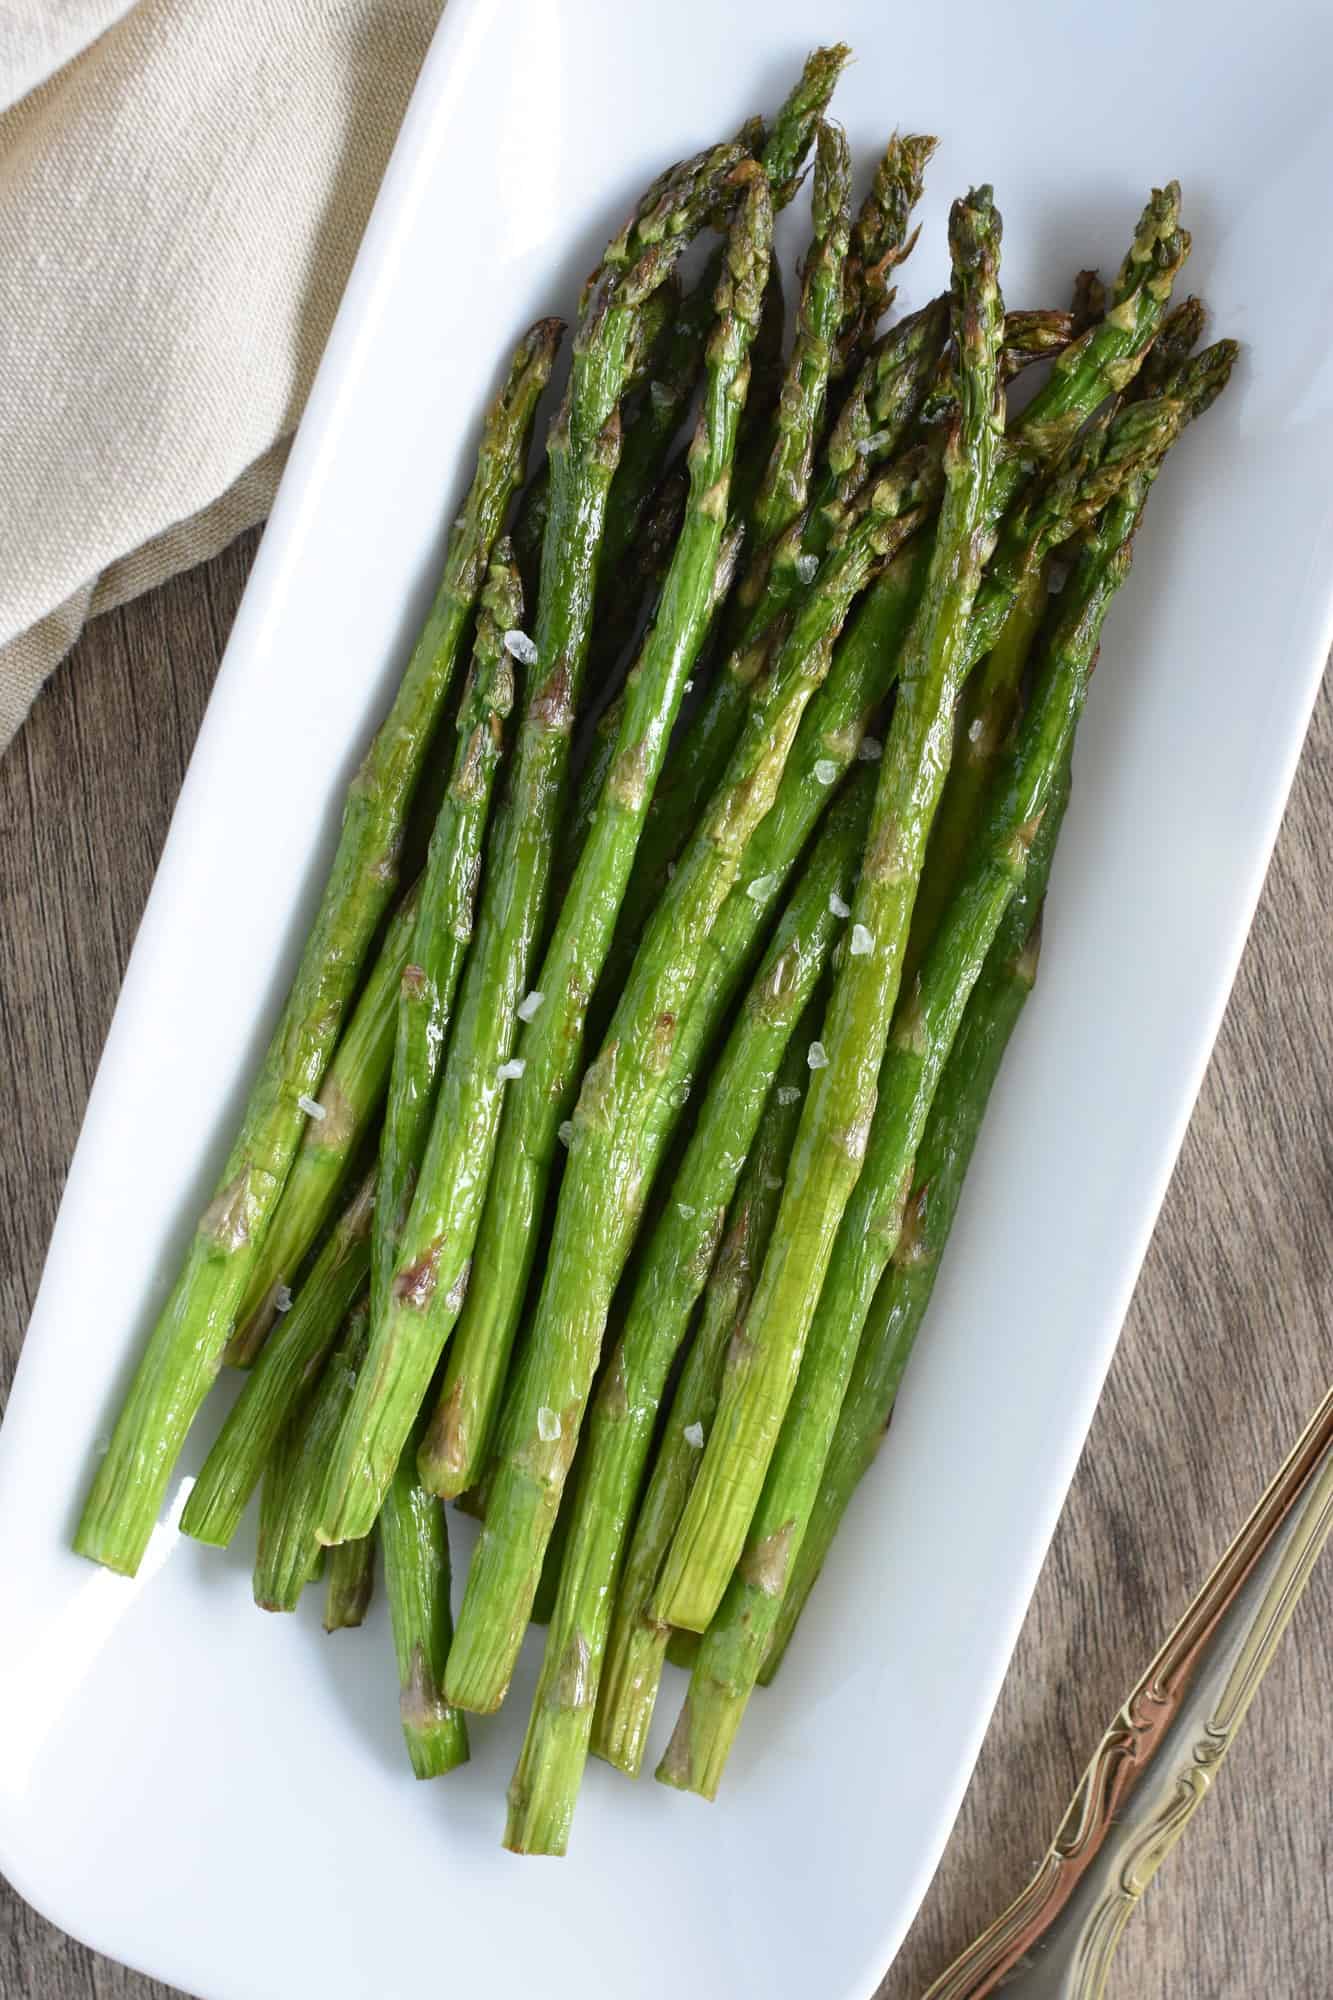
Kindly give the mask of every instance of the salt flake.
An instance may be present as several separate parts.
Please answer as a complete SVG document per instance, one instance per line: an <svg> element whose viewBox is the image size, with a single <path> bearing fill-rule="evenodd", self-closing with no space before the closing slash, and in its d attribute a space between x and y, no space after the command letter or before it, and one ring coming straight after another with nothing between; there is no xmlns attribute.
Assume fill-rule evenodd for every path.
<svg viewBox="0 0 1333 2000"><path fill-rule="evenodd" d="M503 634L503 644L511 656L525 666L531 667L538 662L538 649L529 635L517 628L511 628Z"/></svg>
<svg viewBox="0 0 1333 2000"><path fill-rule="evenodd" d="M866 926L858 923L853 926L848 950L852 956L869 956L873 949L873 935Z"/></svg>
<svg viewBox="0 0 1333 2000"><path fill-rule="evenodd" d="M540 1010L544 1002L545 996L540 990L533 990L527 994L519 1004L516 1010L518 1018L526 1023L531 1021Z"/></svg>
<svg viewBox="0 0 1333 2000"><path fill-rule="evenodd" d="M828 900L828 907L831 914L840 919L844 919L850 915L850 905L835 891L831 891Z"/></svg>
<svg viewBox="0 0 1333 2000"><path fill-rule="evenodd" d="M704 1433L702 1424L697 1421L683 1428L683 1436L686 1442L692 1449L702 1450L704 1442Z"/></svg>
<svg viewBox="0 0 1333 2000"><path fill-rule="evenodd" d="M810 1044L807 1053L807 1063L811 1071L816 1071L828 1066L828 1057L823 1043L817 1040Z"/></svg>
<svg viewBox="0 0 1333 2000"><path fill-rule="evenodd" d="M747 886L746 892L748 897L759 905L771 897L778 885L777 874L766 874L754 878Z"/></svg>
<svg viewBox="0 0 1333 2000"><path fill-rule="evenodd" d="M513 1058L499 1065L496 1074L496 1079L499 1084L512 1080L516 1080L522 1076L526 1067L526 1061L522 1058Z"/></svg>
<svg viewBox="0 0 1333 2000"><path fill-rule="evenodd" d="M537 1426L539 1438L544 1442L549 1443L558 1440L561 1435L561 1421L558 1413L545 1406L540 1406L537 1415Z"/></svg>
<svg viewBox="0 0 1333 2000"><path fill-rule="evenodd" d="M799 1087L792 1085L782 1085L777 1088L776 1096L777 1102L782 1105L790 1105L796 1102L801 1094Z"/></svg>

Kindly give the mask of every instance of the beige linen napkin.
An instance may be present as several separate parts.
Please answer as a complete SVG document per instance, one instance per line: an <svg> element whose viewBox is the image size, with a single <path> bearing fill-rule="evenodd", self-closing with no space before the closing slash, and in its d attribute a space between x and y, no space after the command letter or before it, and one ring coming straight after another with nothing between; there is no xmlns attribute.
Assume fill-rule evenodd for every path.
<svg viewBox="0 0 1333 2000"><path fill-rule="evenodd" d="M45 677L73 643L85 620L209 556L265 514L412 86L440 12L440 0L12 0L0 17L0 179L0 749L9 741Z"/></svg>

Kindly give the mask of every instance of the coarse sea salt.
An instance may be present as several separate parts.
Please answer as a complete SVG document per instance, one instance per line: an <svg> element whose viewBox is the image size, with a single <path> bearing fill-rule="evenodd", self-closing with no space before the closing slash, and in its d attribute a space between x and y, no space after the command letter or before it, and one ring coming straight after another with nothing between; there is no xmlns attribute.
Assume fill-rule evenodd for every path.
<svg viewBox="0 0 1333 2000"><path fill-rule="evenodd" d="M859 455L865 457L881 450L890 441L891 433L886 430L880 430L869 435L858 442L856 449Z"/></svg>
<svg viewBox="0 0 1333 2000"><path fill-rule="evenodd" d="M801 583L808 584L814 579L819 567L818 557L811 552L798 557L794 566L797 577Z"/></svg>
<svg viewBox="0 0 1333 2000"><path fill-rule="evenodd" d="M286 1284L280 1284L274 1294L274 1310L280 1314L286 1313L291 1307L293 1296L291 1289Z"/></svg>
<svg viewBox="0 0 1333 2000"><path fill-rule="evenodd" d="M557 1135L561 1143L568 1149L572 1145L575 1129L573 1119L567 1119L562 1121L557 1130Z"/></svg>
<svg viewBox="0 0 1333 2000"><path fill-rule="evenodd" d="M862 741L857 753L860 761L869 762L877 761L882 757L883 746L881 742L872 736L866 736Z"/></svg>
<svg viewBox="0 0 1333 2000"><path fill-rule="evenodd" d="M843 920L850 915L850 905L835 891L831 891L828 900L828 906L830 913Z"/></svg>
<svg viewBox="0 0 1333 2000"><path fill-rule="evenodd" d="M522 1076L527 1065L524 1058L513 1058L499 1065L496 1074L497 1082L502 1083L512 1080L516 1080Z"/></svg>
<svg viewBox="0 0 1333 2000"><path fill-rule="evenodd" d="M510 655L522 664L529 667L535 665L538 659L538 649L530 636L518 628L511 628L504 633L503 644Z"/></svg>
<svg viewBox="0 0 1333 2000"><path fill-rule="evenodd" d="M836 780L839 774L839 768L837 762L831 758L820 758L814 765L814 775L820 784L826 786L832 785Z"/></svg>
<svg viewBox="0 0 1333 2000"><path fill-rule="evenodd" d="M544 1003L545 996L540 990L533 990L527 994L519 1004L516 1010L518 1018L526 1023L534 1019Z"/></svg>
<svg viewBox="0 0 1333 2000"><path fill-rule="evenodd" d="M771 897L777 886L777 874L767 874L754 878L747 886L746 893L749 898L757 903L763 903Z"/></svg>
<svg viewBox="0 0 1333 2000"><path fill-rule="evenodd" d="M852 929L849 945L849 951L852 956L869 956L873 949L873 935L866 926L858 923Z"/></svg>
<svg viewBox="0 0 1333 2000"><path fill-rule="evenodd" d="M298 1097L298 1106L307 1116L318 1121L323 1121L326 1116L326 1108L309 1096L304 1094Z"/></svg>
<svg viewBox="0 0 1333 2000"><path fill-rule="evenodd" d="M697 1421L684 1427L683 1434L686 1443L696 1450L702 1450L704 1442L704 1433L702 1424Z"/></svg>
<svg viewBox="0 0 1333 2000"><path fill-rule="evenodd" d="M543 1442L549 1443L558 1440L561 1435L561 1421L558 1413L545 1406L541 1406L538 1411L537 1418L538 1435Z"/></svg>
<svg viewBox="0 0 1333 2000"><path fill-rule="evenodd" d="M811 1071L816 1071L828 1066L828 1057L823 1043L817 1040L810 1044L807 1053L807 1063Z"/></svg>

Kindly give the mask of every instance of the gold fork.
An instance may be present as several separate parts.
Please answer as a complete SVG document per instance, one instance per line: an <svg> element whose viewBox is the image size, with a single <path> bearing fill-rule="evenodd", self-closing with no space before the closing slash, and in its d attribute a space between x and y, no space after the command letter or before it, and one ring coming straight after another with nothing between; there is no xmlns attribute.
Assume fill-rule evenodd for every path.
<svg viewBox="0 0 1333 2000"><path fill-rule="evenodd" d="M1012 2000L1100 2000L1116 1946L1148 1883L1208 1791L1333 1525L1333 1391L1332 1387L1268 1489L1144 1674L1096 1749L1050 1848L1026 1888L931 1987L924 2000L974 2000L1001 1991Z"/></svg>

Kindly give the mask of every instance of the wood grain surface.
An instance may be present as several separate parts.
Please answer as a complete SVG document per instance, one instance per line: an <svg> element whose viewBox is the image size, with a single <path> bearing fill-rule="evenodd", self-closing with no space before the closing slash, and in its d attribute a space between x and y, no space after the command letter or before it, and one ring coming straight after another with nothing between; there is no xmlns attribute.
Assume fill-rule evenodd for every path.
<svg viewBox="0 0 1333 2000"><path fill-rule="evenodd" d="M1231 1005L1090 1437L949 1849L913 1930L881 1990L881 2000L911 2000L1027 1877L1104 1725L1270 1476L1333 1373L1333 924L1333 706L1325 687ZM93 1072L187 758L254 549L250 537L212 563L92 626L0 763L0 908L4 925L0 1057L4 1129L0 1181L8 1255L0 1260L0 1394L7 1390ZM1152 1890L1118 1956L1111 1991L1125 2000L1310 1999L1333 1992L1333 1681L1326 1668L1333 1607L1333 1557L1324 1558L1215 1791ZM0 1994L7 2000L165 2000L169 1990L100 1958L58 1933L0 1884Z"/></svg>

